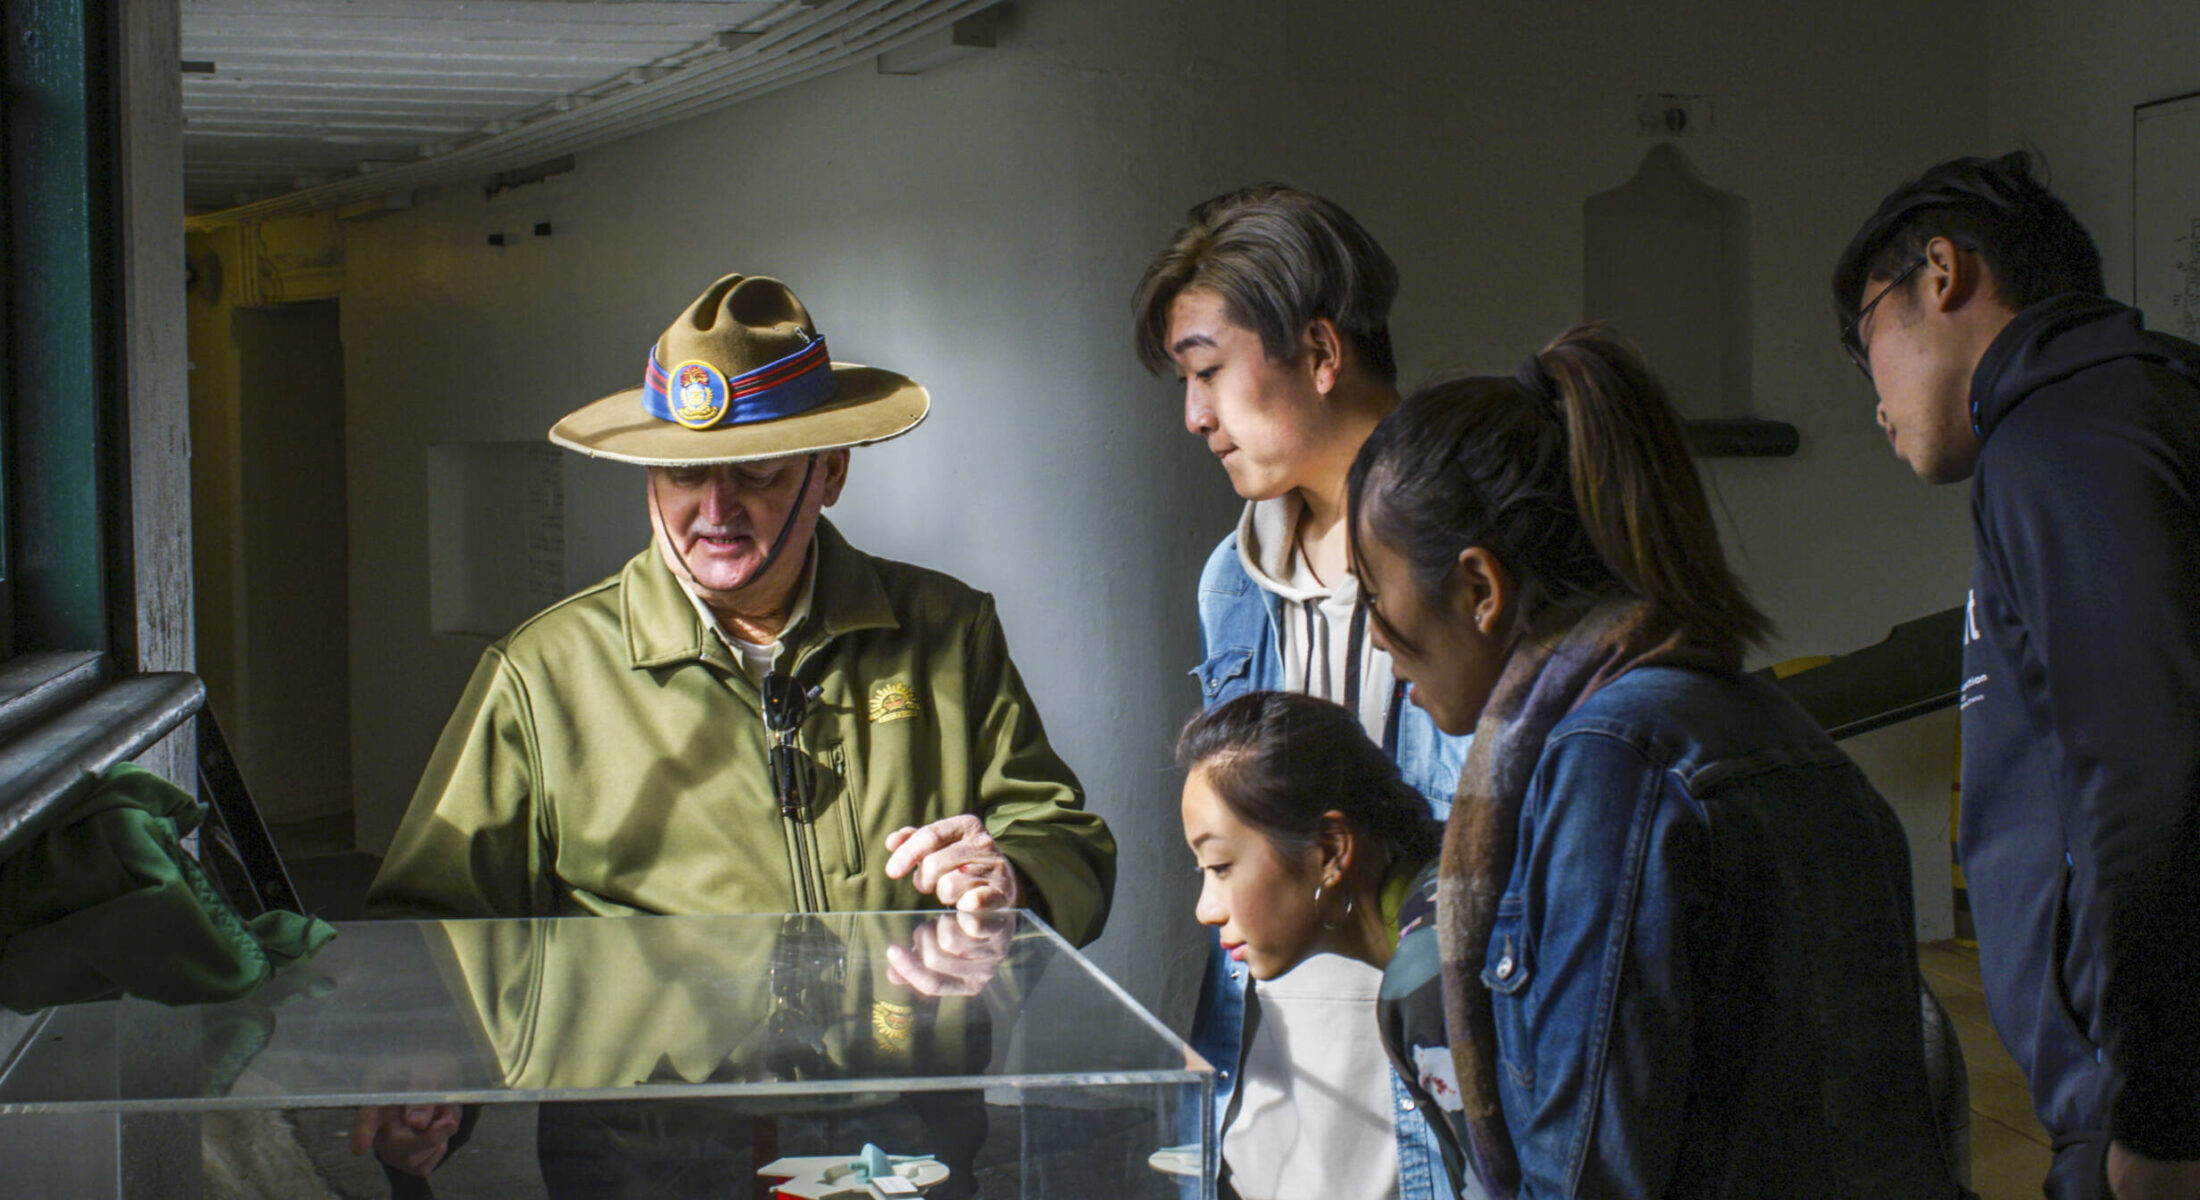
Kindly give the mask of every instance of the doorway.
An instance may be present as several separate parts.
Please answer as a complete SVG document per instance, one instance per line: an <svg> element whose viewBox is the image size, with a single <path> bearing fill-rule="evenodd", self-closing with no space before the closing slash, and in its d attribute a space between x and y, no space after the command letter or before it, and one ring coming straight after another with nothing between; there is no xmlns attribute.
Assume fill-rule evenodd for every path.
<svg viewBox="0 0 2200 1200"><path fill-rule="evenodd" d="M197 542L198 653L212 708L227 734L248 787L287 857L349 850L352 843L346 452L343 354L337 300L229 308L226 340L216 319L206 331L214 347L194 346L194 535Z"/></svg>

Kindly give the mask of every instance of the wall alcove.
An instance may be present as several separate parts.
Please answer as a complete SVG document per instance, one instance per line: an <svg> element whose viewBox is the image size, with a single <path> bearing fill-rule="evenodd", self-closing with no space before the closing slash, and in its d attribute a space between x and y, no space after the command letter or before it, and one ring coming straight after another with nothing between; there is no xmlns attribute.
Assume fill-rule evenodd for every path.
<svg viewBox="0 0 2200 1200"><path fill-rule="evenodd" d="M1800 442L1794 426L1754 416L1751 401L1750 215L1747 199L1706 183L1679 146L1667 140L1651 148L1633 177L1618 187L1590 196L1584 203L1584 318L1608 321L1641 346L1686 419L1692 451L1701 456L1791 456Z"/></svg>

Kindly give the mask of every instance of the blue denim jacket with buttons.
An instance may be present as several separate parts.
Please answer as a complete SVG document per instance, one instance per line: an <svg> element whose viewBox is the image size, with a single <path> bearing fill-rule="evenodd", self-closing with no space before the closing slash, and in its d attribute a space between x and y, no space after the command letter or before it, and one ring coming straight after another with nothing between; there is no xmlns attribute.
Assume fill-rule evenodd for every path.
<svg viewBox="0 0 2200 1200"><path fill-rule="evenodd" d="M1897 818L1856 767L1785 694L1761 680L1670 668L1638 668L1602 688L1552 729L1522 802L1516 854L1480 974L1493 995L1500 1099L1522 1168L1521 1197L1781 1196L1944 1200L1961 1194L1940 1147L1924 1057L1908 844Z"/></svg>
<svg viewBox="0 0 2200 1200"><path fill-rule="evenodd" d="M1281 600L1259 587L1244 570L1234 531L1215 548L1202 571L1198 599L1205 657L1192 673L1200 684L1202 707L1210 708L1253 691L1282 688ZM1231 960L1216 941L1212 944L1191 1034L1192 1045L1218 1070L1215 1104L1216 1167L1219 1163L1221 1126L1227 1118L1245 1048L1245 1016L1250 977L1245 965ZM1437 730L1425 712L1400 697L1392 752L1406 781L1430 798L1439 820L1447 815L1470 738L1448 736ZM1393 1078L1401 1200L1448 1200L1452 1195L1436 1138L1404 1084ZM1182 1132L1188 1141L1196 1135L1196 1122ZM1205 1192L1213 1192L1211 1174Z"/></svg>

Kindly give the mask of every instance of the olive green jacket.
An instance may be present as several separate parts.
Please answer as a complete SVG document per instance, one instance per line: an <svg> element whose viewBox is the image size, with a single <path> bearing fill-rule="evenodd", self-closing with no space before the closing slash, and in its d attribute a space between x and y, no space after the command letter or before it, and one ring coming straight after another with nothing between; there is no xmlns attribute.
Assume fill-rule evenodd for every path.
<svg viewBox="0 0 2200 1200"><path fill-rule="evenodd" d="M884 840L894 829L973 812L1040 896L1033 905L1076 945L1099 936L1112 896L1115 844L1101 817L1084 810L1078 781L1052 750L1012 662L990 597L937 572L863 555L821 520L811 613L793 632L780 666L820 693L798 735L813 779L804 811L783 817L771 786L758 689L689 600L652 545L612 577L550 608L486 651L440 740L368 898L369 912L383 916L446 917L936 909L936 900L884 874Z"/></svg>

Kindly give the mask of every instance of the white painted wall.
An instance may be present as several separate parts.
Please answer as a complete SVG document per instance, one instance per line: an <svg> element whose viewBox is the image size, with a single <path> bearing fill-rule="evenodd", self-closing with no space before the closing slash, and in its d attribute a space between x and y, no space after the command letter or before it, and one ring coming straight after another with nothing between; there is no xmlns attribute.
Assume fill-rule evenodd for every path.
<svg viewBox="0 0 2200 1200"><path fill-rule="evenodd" d="M1992 27L1989 126L1988 154L2027 144L2043 152L2052 172L2051 185L2093 234L2102 252L2105 280L2110 294L2128 302L2132 297L2133 108L2138 105L2200 91L2200 7L2180 0L2125 0L2113 5L2077 8L2040 0L2019 0L2000 10Z"/></svg>
<svg viewBox="0 0 2200 1200"><path fill-rule="evenodd" d="M948 570L996 593L1015 653L1055 739L1122 841L1117 912L1094 955L1140 998L1181 1019L1195 987L1200 940L1189 914L1195 879L1177 827L1168 745L1196 698L1182 676L1197 654L1192 590L1204 551L1230 525L1237 503L1197 442L1182 433L1173 387L1142 375L1130 352L1126 305L1137 274L1191 203L1242 182L1283 177L1335 196L1386 242L1406 278L1394 326L1407 382L1452 365L1504 370L1581 313L1580 201L1627 178L1650 143L1634 136L1634 95L1648 90L1711 93L1717 122L1686 149L1713 184L1749 197L1753 212L1757 409L1802 429L1799 458L1715 465L1741 566L1786 637L1774 656L1855 649L1903 620L1960 602L1969 557L1961 494L1918 485L1887 453L1870 421L1868 393L1834 346L1825 281L1835 254L1895 177L1979 144L1986 127L1984 54L1950 64L1937 48L1975 40L1982 0L1946 0L1864 12L1706 0L1651 6L1228 0L1022 0L1000 49L914 79L848 73L581 156L574 173L491 200L459 188L350 230L343 326L350 372L355 781L362 847L383 846L480 642L427 633L425 445L532 438L575 405L633 382L654 336L720 270L786 277L816 312L838 356L907 370L934 391L934 417L906 440L862 452L835 519L859 546ZM1945 931L1946 728L1884 735L1882 779L1914 827L1926 933ZM576 580L609 571L644 539L638 475L576 460L568 535Z"/></svg>

